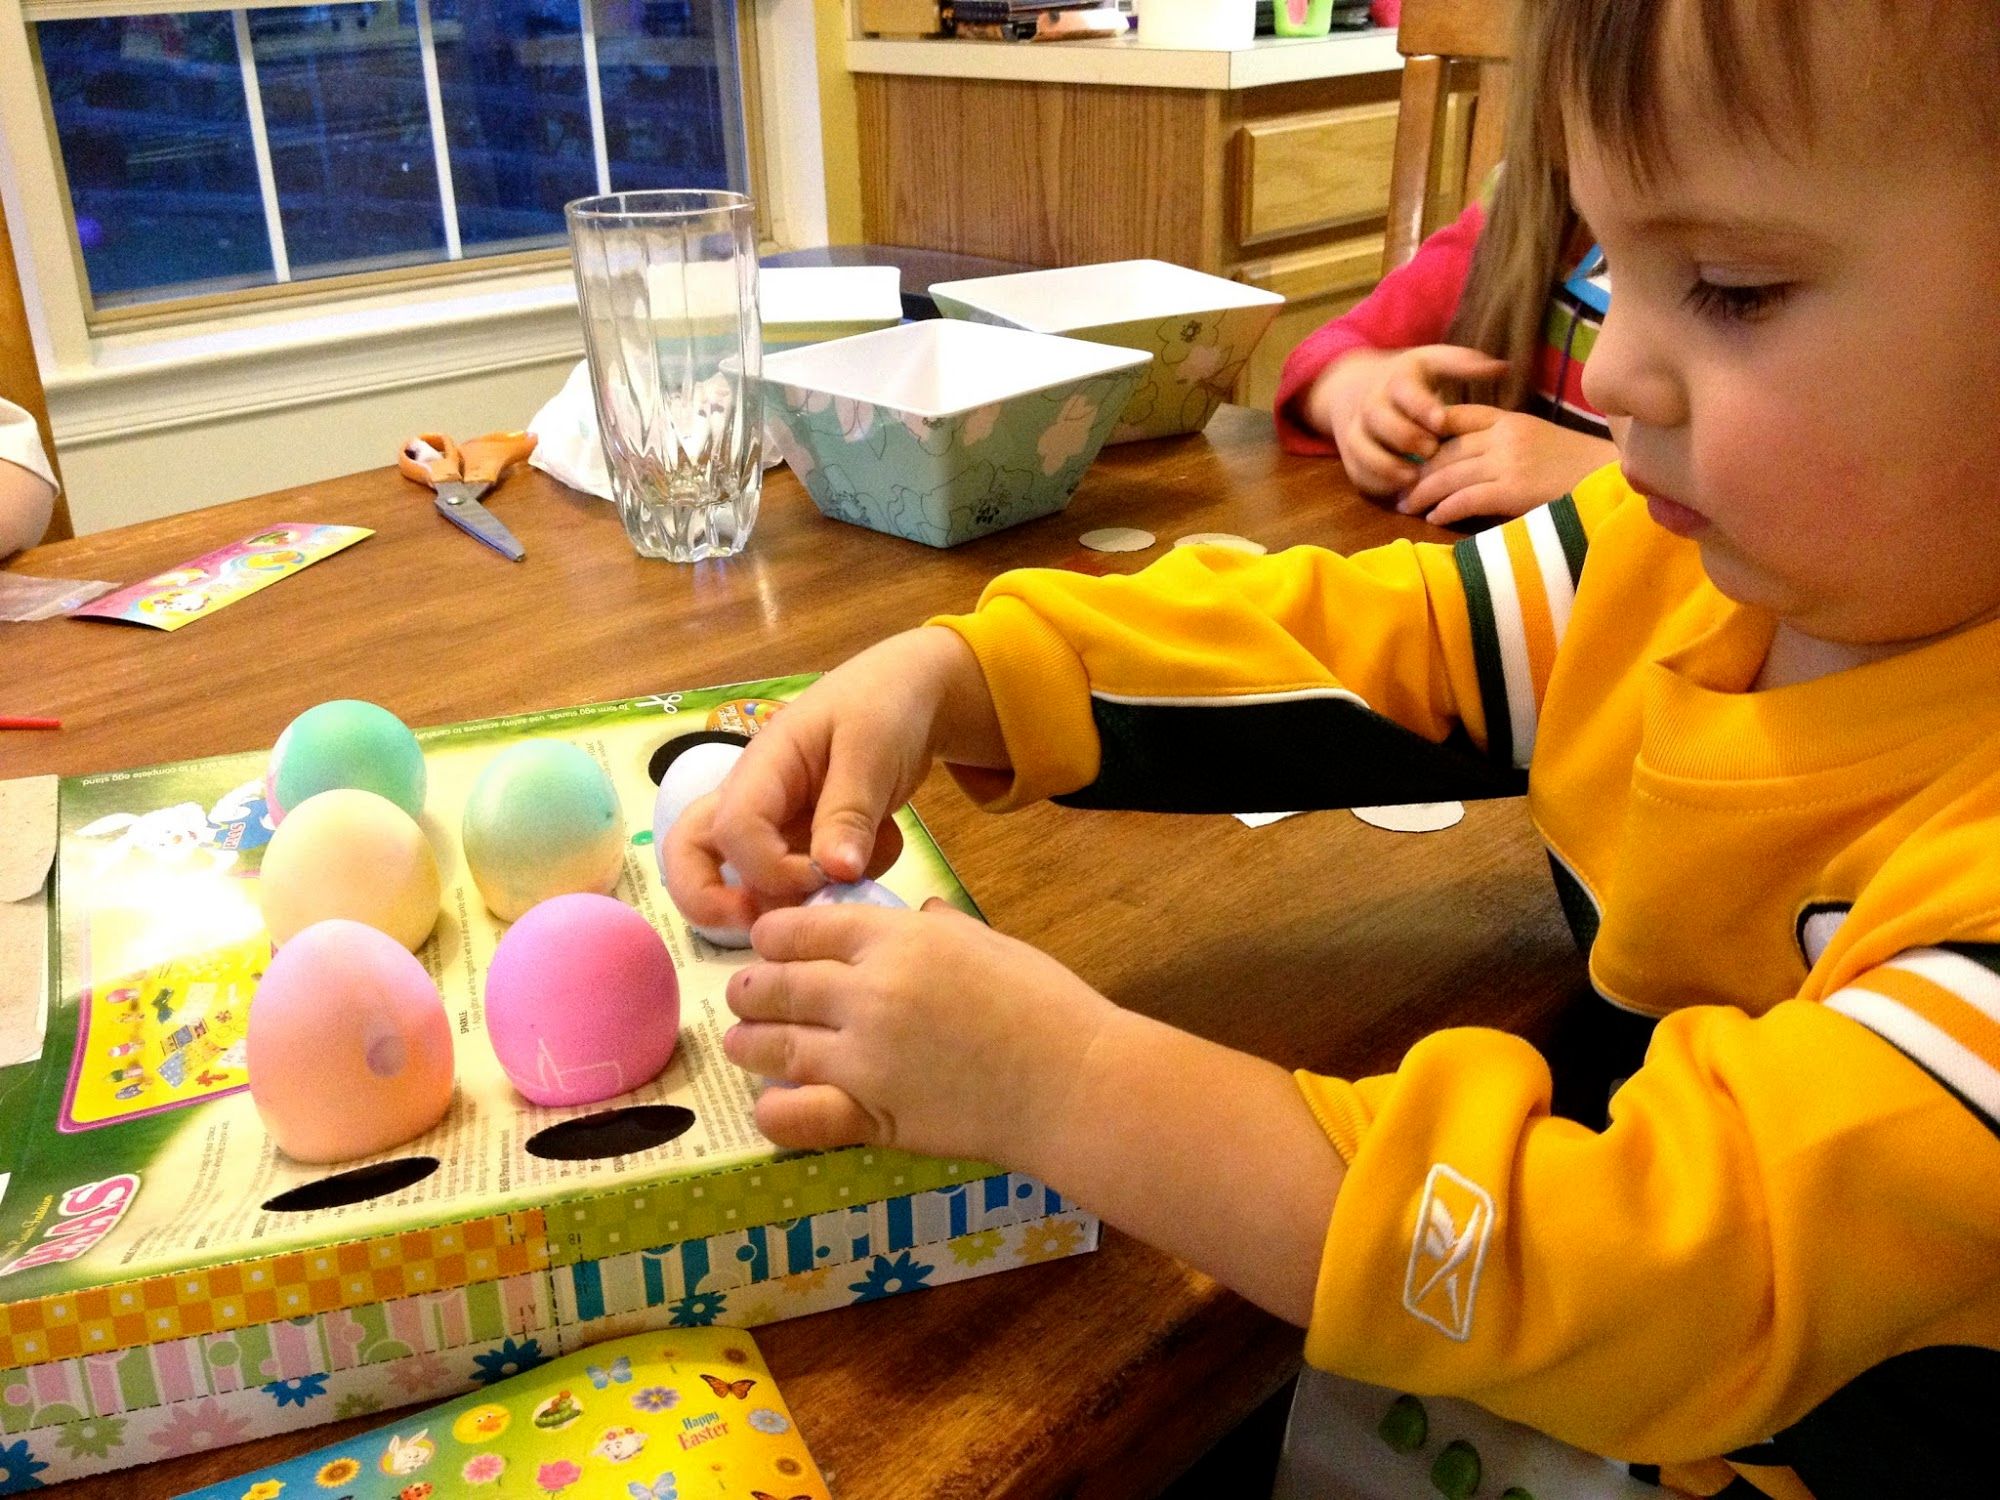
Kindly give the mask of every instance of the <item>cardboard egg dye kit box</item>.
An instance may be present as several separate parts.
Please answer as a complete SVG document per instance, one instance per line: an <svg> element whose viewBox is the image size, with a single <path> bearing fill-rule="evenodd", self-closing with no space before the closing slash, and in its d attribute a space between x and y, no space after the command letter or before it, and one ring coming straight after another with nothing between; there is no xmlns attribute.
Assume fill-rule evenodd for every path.
<svg viewBox="0 0 2000 1500"><path fill-rule="evenodd" d="M456 1088L446 1117L428 1134L371 1158L314 1167L290 1160L270 1144L245 1086L246 1015L272 951L257 904L257 872L268 836L261 751L62 781L40 1054L0 1071L0 1493L418 1401L442 1400L603 1338L660 1327L751 1326L1095 1249L1098 1222L1039 1183L983 1165L869 1148L803 1154L777 1150L754 1127L755 1080L722 1057L725 980L749 955L715 948L691 931L664 893L650 841L655 779L686 736L751 735L811 681L801 676L416 731L429 773L423 825L440 857L444 892L439 924L417 953L442 991L455 1038ZM511 1088L485 1035L481 986L503 925L485 910L458 844L462 809L481 770L500 750L538 736L579 744L610 774L622 811L627 851L615 895L642 913L665 940L677 967L683 1012L679 1046L667 1071L643 1087L591 1106L538 1108ZM903 811L904 852L882 881L913 907L934 896L978 913L920 821Z"/></svg>

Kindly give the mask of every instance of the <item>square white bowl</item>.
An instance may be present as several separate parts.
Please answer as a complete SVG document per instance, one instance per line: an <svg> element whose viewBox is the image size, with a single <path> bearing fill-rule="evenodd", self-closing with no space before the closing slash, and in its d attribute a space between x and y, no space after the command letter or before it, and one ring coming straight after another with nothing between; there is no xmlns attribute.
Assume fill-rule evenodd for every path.
<svg viewBox="0 0 2000 1500"><path fill-rule="evenodd" d="M826 515L934 546L948 546L1063 509L1151 359L1137 350L937 318L771 355L763 363L766 419L784 455L819 509Z"/></svg>
<svg viewBox="0 0 2000 1500"><path fill-rule="evenodd" d="M1163 261L1139 259L938 283L928 289L941 311L954 318L1076 337L1143 350L1156 356L1108 439L1113 442L1199 431L1233 389L1243 367L1285 300L1281 295Z"/></svg>
<svg viewBox="0 0 2000 1500"><path fill-rule="evenodd" d="M770 352L893 326L903 320L899 268L892 266L785 266L760 269L760 310L765 351Z"/></svg>

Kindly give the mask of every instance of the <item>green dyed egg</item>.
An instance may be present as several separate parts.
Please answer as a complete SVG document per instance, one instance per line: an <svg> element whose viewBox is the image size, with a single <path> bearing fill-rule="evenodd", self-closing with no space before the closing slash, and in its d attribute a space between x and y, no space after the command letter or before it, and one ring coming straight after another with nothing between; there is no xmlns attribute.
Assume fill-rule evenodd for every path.
<svg viewBox="0 0 2000 1500"><path fill-rule="evenodd" d="M427 781L424 757L414 735L392 712L361 700L334 700L315 706L295 718L276 741L266 775L267 803L274 823L311 796L333 789L356 789L376 793L415 818L422 815Z"/></svg>
<svg viewBox="0 0 2000 1500"><path fill-rule="evenodd" d="M495 757L481 773L466 804L462 827L463 846L468 865L487 907L500 919L511 922L542 900L573 893L611 894L622 872L624 852L623 824L615 791L608 775L586 751L567 741L538 738L510 747Z"/></svg>

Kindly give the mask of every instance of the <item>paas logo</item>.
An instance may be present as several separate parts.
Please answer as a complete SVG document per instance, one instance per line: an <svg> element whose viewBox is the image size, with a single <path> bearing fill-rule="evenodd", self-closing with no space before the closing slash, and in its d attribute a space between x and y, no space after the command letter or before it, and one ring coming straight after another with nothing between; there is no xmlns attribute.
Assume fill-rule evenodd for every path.
<svg viewBox="0 0 2000 1500"><path fill-rule="evenodd" d="M1444 1164L1433 1164L1424 1184L1402 1298L1407 1311L1458 1341L1468 1340L1471 1331L1475 1297L1494 1215L1493 1202L1487 1191Z"/></svg>
<svg viewBox="0 0 2000 1500"><path fill-rule="evenodd" d="M0 1277L39 1265L69 1261L82 1255L109 1235L135 1199L140 1179L134 1174L122 1174L99 1181L83 1184L64 1193L55 1205L56 1222L44 1230L40 1242L0 1268Z"/></svg>

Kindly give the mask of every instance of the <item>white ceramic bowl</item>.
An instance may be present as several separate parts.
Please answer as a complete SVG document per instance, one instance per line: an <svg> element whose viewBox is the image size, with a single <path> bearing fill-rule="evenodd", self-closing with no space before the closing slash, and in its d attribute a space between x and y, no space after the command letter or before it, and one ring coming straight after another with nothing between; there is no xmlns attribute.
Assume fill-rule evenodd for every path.
<svg viewBox="0 0 2000 1500"><path fill-rule="evenodd" d="M1233 390L1244 365L1285 300L1282 295L1159 260L1130 260L933 284L929 289L940 310L951 317L1068 336L1143 350L1156 356L1108 439L1113 442L1199 431Z"/></svg>
<svg viewBox="0 0 2000 1500"><path fill-rule="evenodd" d="M941 548L1063 509L1123 408L1151 357L1131 349L937 318L771 355L763 362L766 419L785 457L823 514Z"/></svg>

